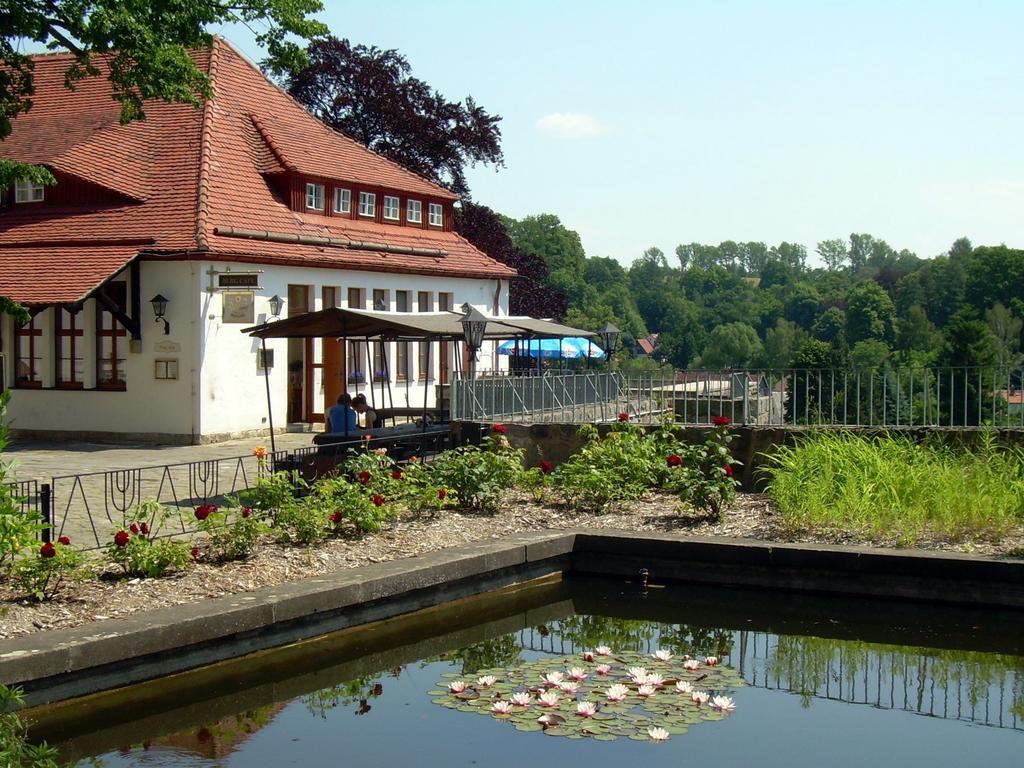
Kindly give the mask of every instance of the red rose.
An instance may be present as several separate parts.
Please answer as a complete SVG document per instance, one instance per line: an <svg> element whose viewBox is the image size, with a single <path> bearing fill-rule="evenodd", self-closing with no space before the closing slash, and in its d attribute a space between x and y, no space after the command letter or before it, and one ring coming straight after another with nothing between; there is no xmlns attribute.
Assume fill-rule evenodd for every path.
<svg viewBox="0 0 1024 768"><path fill-rule="evenodd" d="M202 505L195 508L195 517L200 521L206 520L211 513L217 510L216 505Z"/></svg>
<svg viewBox="0 0 1024 768"><path fill-rule="evenodd" d="M40 551L40 556L44 558L53 558L56 554L56 550L54 544L51 542L46 542L41 546Z"/></svg>
<svg viewBox="0 0 1024 768"><path fill-rule="evenodd" d="M71 544L71 539L68 535L64 535L59 537L58 542L63 545L67 546Z"/></svg>
<svg viewBox="0 0 1024 768"><path fill-rule="evenodd" d="M733 468L731 464L727 464L723 467L726 477L733 477L734 473Z"/></svg>
<svg viewBox="0 0 1024 768"><path fill-rule="evenodd" d="M129 527L130 533L137 535L141 532L137 523L133 522Z"/></svg>
<svg viewBox="0 0 1024 768"><path fill-rule="evenodd" d="M191 549L191 556L194 561L199 561L202 557L202 553L198 546Z"/></svg>
<svg viewBox="0 0 1024 768"><path fill-rule="evenodd" d="M141 533L144 535L148 535L150 531L150 528L147 522L141 522L140 527Z"/></svg>
<svg viewBox="0 0 1024 768"><path fill-rule="evenodd" d="M253 511L251 507L244 507L242 510L242 517L247 519L252 517Z"/></svg>
<svg viewBox="0 0 1024 768"><path fill-rule="evenodd" d="M335 511L337 512L332 513L330 517L330 522L336 525L341 522L342 518L340 511Z"/></svg>
<svg viewBox="0 0 1024 768"><path fill-rule="evenodd" d="M116 546L121 548L126 547L130 539L130 535L127 531L121 530L116 533L114 538L114 542Z"/></svg>
<svg viewBox="0 0 1024 768"><path fill-rule="evenodd" d="M375 494L373 498L373 502L378 508L384 504L384 497L379 494Z"/></svg>
<svg viewBox="0 0 1024 768"><path fill-rule="evenodd" d="M402 479L403 475L402 471L398 469L393 470L391 475L394 480L398 480Z"/></svg>
<svg viewBox="0 0 1024 768"><path fill-rule="evenodd" d="M492 427L492 432L498 434L507 434L507 426L502 424L494 424Z"/></svg>
<svg viewBox="0 0 1024 768"><path fill-rule="evenodd" d="M629 419L629 414L626 412L620 412L618 415L618 420L621 422L627 422Z"/></svg>
<svg viewBox="0 0 1024 768"><path fill-rule="evenodd" d="M682 465L682 458L678 454L672 453L666 458L666 462L668 467L677 467Z"/></svg>
<svg viewBox="0 0 1024 768"><path fill-rule="evenodd" d="M539 467L542 473L546 475L553 473L553 466L552 462L544 460L540 462Z"/></svg>
<svg viewBox="0 0 1024 768"><path fill-rule="evenodd" d="M727 426L731 423L729 417L722 415L713 417L713 424L716 426Z"/></svg>
<svg viewBox="0 0 1024 768"><path fill-rule="evenodd" d="M442 488L438 490L438 499L440 500L444 500L447 494L447 493L446 489Z"/></svg>
<svg viewBox="0 0 1024 768"><path fill-rule="evenodd" d="M367 485L371 478L371 473L368 471L363 471L358 474L357 478L359 483L363 485Z"/></svg>

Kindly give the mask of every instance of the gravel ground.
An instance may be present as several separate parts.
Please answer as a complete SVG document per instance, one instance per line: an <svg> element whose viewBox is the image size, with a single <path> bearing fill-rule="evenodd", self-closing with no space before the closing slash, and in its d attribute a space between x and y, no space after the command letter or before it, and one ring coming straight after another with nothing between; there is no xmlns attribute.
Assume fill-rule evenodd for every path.
<svg viewBox="0 0 1024 768"><path fill-rule="evenodd" d="M893 545L884 541L865 542L849 535L793 535L786 531L764 495L742 493L717 522L691 512L674 497L656 494L601 516L579 515L550 504L540 504L523 494L512 492L502 512L494 516L470 515L452 511L397 521L379 533L359 537L330 539L311 548L282 545L267 539L250 559L219 565L199 564L180 574L160 579L104 580L68 585L51 601L39 605L21 599L7 586L0 584L0 638L8 638L46 630L73 627L149 609L238 593L353 567L406 557L471 542L497 538L511 533L549 529L582 528L664 532L735 537L786 542ZM1024 548L1024 529L997 544L952 544L935 541L919 541L919 548L960 551L983 555L999 555Z"/></svg>

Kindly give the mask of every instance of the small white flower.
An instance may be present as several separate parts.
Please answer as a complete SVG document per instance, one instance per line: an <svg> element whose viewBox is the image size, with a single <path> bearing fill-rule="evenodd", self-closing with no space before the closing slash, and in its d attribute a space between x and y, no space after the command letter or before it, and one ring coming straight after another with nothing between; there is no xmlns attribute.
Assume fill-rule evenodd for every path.
<svg viewBox="0 0 1024 768"><path fill-rule="evenodd" d="M716 696L711 699L710 704L712 708L720 710L727 713L732 712L735 708L735 704L731 698L727 696Z"/></svg>
<svg viewBox="0 0 1024 768"><path fill-rule="evenodd" d="M584 660L588 662L593 662L595 657L595 651L584 651L581 655Z"/></svg>
<svg viewBox="0 0 1024 768"><path fill-rule="evenodd" d="M574 667L569 670L569 675L573 680L577 681L581 681L587 678L588 674L586 670L582 668L578 667Z"/></svg>
<svg viewBox="0 0 1024 768"><path fill-rule="evenodd" d="M691 700L699 705L702 705L708 703L710 697L708 693L704 691L696 690L691 693Z"/></svg>
<svg viewBox="0 0 1024 768"><path fill-rule="evenodd" d="M546 707L557 707L559 703L560 697L558 693L554 691L546 691L538 696L538 700L541 706Z"/></svg>
<svg viewBox="0 0 1024 768"><path fill-rule="evenodd" d="M528 692L516 692L511 697L511 702L517 705L525 707L530 705L532 701L532 695Z"/></svg>
<svg viewBox="0 0 1024 768"><path fill-rule="evenodd" d="M465 691L467 684L465 681L454 681L448 684L448 688L451 693L456 694Z"/></svg>
<svg viewBox="0 0 1024 768"><path fill-rule="evenodd" d="M627 686L620 684L614 684L608 688L605 695L607 700L613 702L619 702L624 701L629 693L629 690Z"/></svg>
<svg viewBox="0 0 1024 768"><path fill-rule="evenodd" d="M612 655L612 650L610 647L602 645L597 647L594 652L599 656L608 656Z"/></svg>
<svg viewBox="0 0 1024 768"><path fill-rule="evenodd" d="M593 716L597 711L597 706L595 703L588 701L582 701L577 703L576 711L579 716L588 718Z"/></svg>
<svg viewBox="0 0 1024 768"><path fill-rule="evenodd" d="M507 715L511 713L513 709L513 706L511 702L503 700L497 700L492 705L491 710L494 714Z"/></svg>
<svg viewBox="0 0 1024 768"><path fill-rule="evenodd" d="M683 681L677 681L675 687L677 691L682 694L690 694L693 690L692 686L689 682Z"/></svg>
<svg viewBox="0 0 1024 768"><path fill-rule="evenodd" d="M645 667L636 666L632 667L628 667L626 670L627 674L629 674L631 678L645 678L647 674L647 670Z"/></svg>
<svg viewBox="0 0 1024 768"><path fill-rule="evenodd" d="M653 655L654 658L660 661L666 662L671 660L673 658L673 654L667 650L659 649Z"/></svg>
<svg viewBox="0 0 1024 768"><path fill-rule="evenodd" d="M696 670L700 668L700 662L692 659L684 660L683 667L687 670Z"/></svg>
<svg viewBox="0 0 1024 768"><path fill-rule="evenodd" d="M670 737L669 732L663 728L655 727L648 729L648 735L652 741L667 741Z"/></svg>
<svg viewBox="0 0 1024 768"><path fill-rule="evenodd" d="M663 687L665 680L661 674L653 673L648 673L643 682L656 687Z"/></svg>
<svg viewBox="0 0 1024 768"><path fill-rule="evenodd" d="M558 688L561 692L569 694L575 694L579 688L579 684L574 681L564 681L558 684Z"/></svg>
<svg viewBox="0 0 1024 768"><path fill-rule="evenodd" d="M656 687L648 684L644 684L639 686L638 690L638 694L643 697L647 698L655 695L657 691Z"/></svg>
<svg viewBox="0 0 1024 768"><path fill-rule="evenodd" d="M492 675L487 675L477 678L477 687L489 687L493 685L497 682L497 678Z"/></svg>
<svg viewBox="0 0 1024 768"><path fill-rule="evenodd" d="M718 664L719 660L716 656L707 656L704 663L708 666L714 666Z"/></svg>
<svg viewBox="0 0 1024 768"><path fill-rule="evenodd" d="M596 667L595 671L597 675L604 676L608 674L611 670L611 666L606 664L601 664Z"/></svg>
<svg viewBox="0 0 1024 768"><path fill-rule="evenodd" d="M551 672L543 675L542 678L545 683L550 686L556 686L564 680L564 676L562 672Z"/></svg>

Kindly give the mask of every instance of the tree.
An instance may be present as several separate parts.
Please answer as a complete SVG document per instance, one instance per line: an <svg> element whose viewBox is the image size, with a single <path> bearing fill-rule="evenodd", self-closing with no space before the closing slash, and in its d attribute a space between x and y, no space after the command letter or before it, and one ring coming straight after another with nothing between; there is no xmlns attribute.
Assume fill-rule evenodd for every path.
<svg viewBox="0 0 1024 768"><path fill-rule="evenodd" d="M938 364L951 370L939 374L940 378L949 377L951 386L941 391L937 400L941 414L942 423L952 425L979 425L992 416L991 398L978 391L980 382L983 391L992 382L985 369L995 365L998 359L998 342L987 323L980 319L973 307L964 307L953 316L944 330L945 341L938 357Z"/></svg>
<svg viewBox="0 0 1024 768"><path fill-rule="evenodd" d="M905 352L935 350L941 342L941 338L934 325L930 322L924 309L918 305L912 305L906 315L898 321L897 348Z"/></svg>
<svg viewBox="0 0 1024 768"><path fill-rule="evenodd" d="M1024 321L1016 317L1001 303L996 303L992 308L986 311L985 316L986 321L996 341L998 354L997 362L1000 367L1008 366L1017 364L1022 328L1024 328Z"/></svg>
<svg viewBox="0 0 1024 768"><path fill-rule="evenodd" d="M120 102L122 123L145 118L143 100L156 99L198 105L210 95L210 81L188 54L189 49L210 47L213 40L208 28L231 22L265 23L255 40L267 50L266 66L273 70L300 69L304 60L303 48L290 36L305 38L326 33L326 26L309 17L323 9L320 0L199 0L187 3L153 0L149 2L127 2L120 0L17 0L0 5L0 127L0 140L10 135L12 118L31 109L34 91L33 60L20 50L25 39L52 49L65 48L73 54L64 78L68 88L84 78L101 74L93 58L98 54L110 54L107 72L113 99ZM51 175L25 163L0 163L0 186L26 179L55 184Z"/></svg>
<svg viewBox="0 0 1024 768"><path fill-rule="evenodd" d="M811 329L814 338L828 343L836 347L841 346L845 339L846 316L842 309L832 306L815 320Z"/></svg>
<svg viewBox="0 0 1024 768"><path fill-rule="evenodd" d="M889 295L874 282L865 281L855 285L850 292L846 314L847 323L846 330L847 342L852 345L864 340L875 339L891 342L894 336L895 307Z"/></svg>
<svg viewBox="0 0 1024 768"><path fill-rule="evenodd" d="M817 244L816 250L826 267L830 271L839 271L844 267L849 259L849 252L845 241L841 239L831 239L822 241Z"/></svg>
<svg viewBox="0 0 1024 768"><path fill-rule="evenodd" d="M290 94L328 125L360 141L368 147L408 169L464 196L469 192L464 168L480 163L502 166L500 116L489 114L470 97L461 102L451 102L423 81L412 76L410 64L399 52L352 44L347 40L330 36L311 42L308 51L308 64L286 72L285 83Z"/></svg>
<svg viewBox="0 0 1024 768"><path fill-rule="evenodd" d="M519 250L542 259L547 266L549 274L545 281L546 285L554 291L565 294L570 304L584 307L587 294L587 284L583 278L586 264L586 256L578 233L565 227L557 216L552 214L540 214L519 220L506 219L505 224L512 241Z"/></svg>
<svg viewBox="0 0 1024 768"><path fill-rule="evenodd" d="M769 328L766 332L763 346L762 365L769 368L784 368L789 366L794 355L806 339L806 333L793 323L780 318L773 328Z"/></svg>
<svg viewBox="0 0 1024 768"><path fill-rule="evenodd" d="M785 305L785 318L790 321L805 329L810 329L818 313L820 298L818 291L810 283L800 282L790 286Z"/></svg>
<svg viewBox="0 0 1024 768"><path fill-rule="evenodd" d="M763 346L754 328L745 323L736 322L717 326L710 333L700 361L700 368L750 368L763 352Z"/></svg>

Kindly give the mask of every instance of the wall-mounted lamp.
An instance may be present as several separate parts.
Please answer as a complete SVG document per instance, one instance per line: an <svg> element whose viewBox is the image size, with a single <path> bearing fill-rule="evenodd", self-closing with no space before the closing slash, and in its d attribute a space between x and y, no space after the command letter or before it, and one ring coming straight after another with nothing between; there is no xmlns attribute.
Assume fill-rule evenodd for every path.
<svg viewBox="0 0 1024 768"><path fill-rule="evenodd" d="M168 299L160 294L158 294L151 299L156 322L162 321L164 325L164 335L169 335L169 323L165 316Z"/></svg>
<svg viewBox="0 0 1024 768"><path fill-rule="evenodd" d="M269 299L269 308L271 316L275 318L279 317L283 308L283 300L276 294Z"/></svg>
<svg viewBox="0 0 1024 768"><path fill-rule="evenodd" d="M478 351L483 343L487 322L487 318L478 310L467 303L461 306L464 315L460 322L462 326L465 340L471 351L471 359L474 369Z"/></svg>
<svg viewBox="0 0 1024 768"><path fill-rule="evenodd" d="M600 337L609 361L611 360L618 338L622 331L609 322L597 333Z"/></svg>

